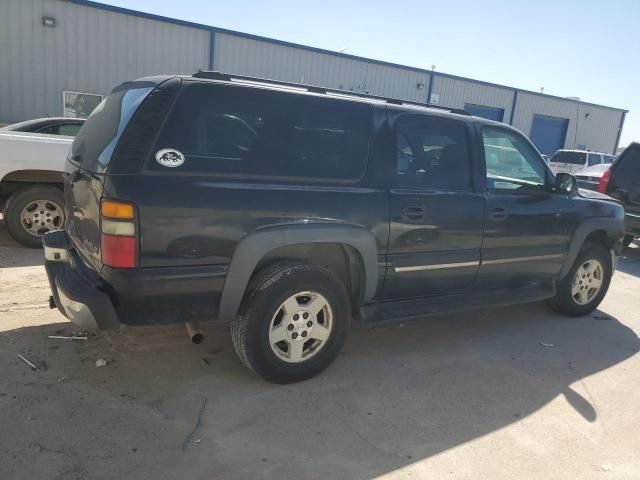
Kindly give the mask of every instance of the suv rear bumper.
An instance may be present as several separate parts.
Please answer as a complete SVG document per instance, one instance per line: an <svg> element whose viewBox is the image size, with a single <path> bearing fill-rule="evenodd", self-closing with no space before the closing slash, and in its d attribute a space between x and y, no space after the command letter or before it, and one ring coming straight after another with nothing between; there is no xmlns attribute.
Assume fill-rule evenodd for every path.
<svg viewBox="0 0 640 480"><path fill-rule="evenodd" d="M103 265L99 273L88 267L80 257L64 231L55 231L46 234L43 238L45 265L55 306L70 320L83 328L103 330L118 328L121 324L132 325L151 325L185 323L191 321L213 320L217 318L219 302L226 276L227 265L220 265L115 269Z"/></svg>
<svg viewBox="0 0 640 480"><path fill-rule="evenodd" d="M112 302L96 274L86 266L72 247L64 231L54 231L46 234L43 238L43 243L45 259L45 267L54 301L59 310L72 322L82 328L97 330L105 330L118 328L120 323Z"/></svg>

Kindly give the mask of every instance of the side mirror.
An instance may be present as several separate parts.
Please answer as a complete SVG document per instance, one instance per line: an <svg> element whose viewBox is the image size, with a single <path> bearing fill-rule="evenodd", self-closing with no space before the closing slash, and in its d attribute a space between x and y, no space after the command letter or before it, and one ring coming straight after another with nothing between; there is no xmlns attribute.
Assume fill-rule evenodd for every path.
<svg viewBox="0 0 640 480"><path fill-rule="evenodd" d="M572 175L568 173L562 172L555 175L554 191L563 194L571 194L577 192L578 186L576 178Z"/></svg>

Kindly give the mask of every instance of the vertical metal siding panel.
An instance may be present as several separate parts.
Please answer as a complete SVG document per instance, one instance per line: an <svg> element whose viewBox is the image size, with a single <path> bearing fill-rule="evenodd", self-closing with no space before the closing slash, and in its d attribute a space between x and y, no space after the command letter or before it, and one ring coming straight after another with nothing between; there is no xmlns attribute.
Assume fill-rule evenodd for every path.
<svg viewBox="0 0 640 480"><path fill-rule="evenodd" d="M432 93L440 95L440 104L444 106L455 108L464 108L465 103L469 103L499 108L504 110L503 121L507 123L510 117L513 98L513 89L498 87L442 76L436 75Z"/></svg>
<svg viewBox="0 0 640 480"><path fill-rule="evenodd" d="M569 120L564 148L574 148L577 144L576 140L577 126L577 108L578 104L576 101L551 98L524 92L519 92L518 103L514 120L514 126L523 131L526 135L530 136L534 115L543 115L564 118Z"/></svg>
<svg viewBox="0 0 640 480"><path fill-rule="evenodd" d="M10 1L0 2L0 44L3 48L0 48L0 121L5 118L8 118L8 112L10 93L10 37L7 24L10 20Z"/></svg>
<svg viewBox="0 0 640 480"><path fill-rule="evenodd" d="M614 153L613 150L617 136L620 120L621 112L591 105L578 104L578 110L577 135L576 144L585 145L586 149L591 150L600 151L606 153Z"/></svg>
<svg viewBox="0 0 640 480"><path fill-rule="evenodd" d="M216 69L225 72L293 82L300 82L357 92L367 92L374 94L424 102L426 98L425 90L428 82L428 75L422 72L382 65L269 43L228 34L218 34L216 38ZM417 89L417 83L424 83L425 89Z"/></svg>
<svg viewBox="0 0 640 480"><path fill-rule="evenodd" d="M142 18L57 0L1 0L0 5L0 38L2 46L0 50L0 121L13 122L41 116L62 114L62 90L72 90L105 95L117 84L143 76L165 73L191 74L200 69L208 69L209 51L209 31ZM52 16L56 22L55 28L44 27L41 20L43 15Z"/></svg>

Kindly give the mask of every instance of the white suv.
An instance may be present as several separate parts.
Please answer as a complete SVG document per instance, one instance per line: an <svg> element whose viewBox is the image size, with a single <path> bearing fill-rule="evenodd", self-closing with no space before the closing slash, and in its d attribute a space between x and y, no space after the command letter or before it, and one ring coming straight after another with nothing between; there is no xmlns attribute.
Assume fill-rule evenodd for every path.
<svg viewBox="0 0 640 480"><path fill-rule="evenodd" d="M549 161L549 165L554 173L564 172L574 174L588 167L601 164L611 164L615 161L616 157L612 155L598 152L594 152L582 150L566 150L562 149L557 151Z"/></svg>

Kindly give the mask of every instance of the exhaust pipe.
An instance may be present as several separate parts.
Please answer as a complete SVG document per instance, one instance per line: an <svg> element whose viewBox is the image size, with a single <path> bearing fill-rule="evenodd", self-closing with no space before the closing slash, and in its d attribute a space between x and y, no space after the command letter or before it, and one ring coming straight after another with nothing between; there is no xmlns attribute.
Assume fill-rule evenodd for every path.
<svg viewBox="0 0 640 480"><path fill-rule="evenodd" d="M187 333L193 344L201 344L204 340L204 332L200 326L198 322L187 322L186 327Z"/></svg>

